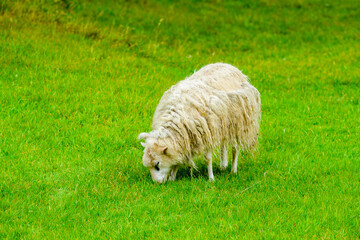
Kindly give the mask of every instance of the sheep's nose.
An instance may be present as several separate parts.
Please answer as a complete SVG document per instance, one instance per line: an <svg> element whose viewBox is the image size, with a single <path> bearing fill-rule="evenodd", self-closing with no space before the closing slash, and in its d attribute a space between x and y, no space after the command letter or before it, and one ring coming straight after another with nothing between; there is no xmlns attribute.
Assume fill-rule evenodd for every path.
<svg viewBox="0 0 360 240"><path fill-rule="evenodd" d="M165 177L162 179L158 179L152 178L154 182L158 183L159 184L164 184L165 183L167 178Z"/></svg>

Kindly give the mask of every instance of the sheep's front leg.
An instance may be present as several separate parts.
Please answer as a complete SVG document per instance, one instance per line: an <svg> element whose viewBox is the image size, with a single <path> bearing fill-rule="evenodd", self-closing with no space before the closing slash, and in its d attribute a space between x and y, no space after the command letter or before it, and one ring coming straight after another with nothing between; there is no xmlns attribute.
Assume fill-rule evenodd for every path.
<svg viewBox="0 0 360 240"><path fill-rule="evenodd" d="M227 146L223 145L225 146L222 146L221 151L221 155L220 168L221 170L225 170L227 168L228 164Z"/></svg>
<svg viewBox="0 0 360 240"><path fill-rule="evenodd" d="M239 152L240 152L239 148L232 147L232 156L233 154L232 165L231 172L235 174L237 173L237 168Z"/></svg>
<svg viewBox="0 0 360 240"><path fill-rule="evenodd" d="M209 181L215 181L212 167L212 152L208 152L204 154L205 160L207 164L208 169Z"/></svg>
<svg viewBox="0 0 360 240"><path fill-rule="evenodd" d="M175 181L177 172L179 168L178 164L177 166L174 166L171 170L170 174L169 175L169 179L168 177L169 181Z"/></svg>

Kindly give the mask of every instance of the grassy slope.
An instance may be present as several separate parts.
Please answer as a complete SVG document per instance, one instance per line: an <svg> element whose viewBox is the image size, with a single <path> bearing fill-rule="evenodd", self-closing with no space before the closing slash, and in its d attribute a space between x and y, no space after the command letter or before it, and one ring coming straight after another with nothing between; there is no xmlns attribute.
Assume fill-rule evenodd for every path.
<svg viewBox="0 0 360 240"><path fill-rule="evenodd" d="M360 238L360 146L360 116L359 23L359 5L352 1L293 1L286 3L279 1L266 1L231 3L180 2L169 4L164 2L114 3L107 1L66 3L68 1L42 1L38 3L1 1L0 9L0 237L15 238L125 238L144 237L165 239L171 236L181 238L299 238ZM177 182L158 185L152 183L149 172L141 165L142 148L136 140L137 133L150 130L152 114L163 92L171 86L205 64L219 61L231 63L243 70L262 94L263 112L259 153L255 159L249 156L242 157L238 176L219 172L218 157L215 162L216 183L208 183L204 164L199 160L200 172L191 180L187 171L182 168Z"/></svg>

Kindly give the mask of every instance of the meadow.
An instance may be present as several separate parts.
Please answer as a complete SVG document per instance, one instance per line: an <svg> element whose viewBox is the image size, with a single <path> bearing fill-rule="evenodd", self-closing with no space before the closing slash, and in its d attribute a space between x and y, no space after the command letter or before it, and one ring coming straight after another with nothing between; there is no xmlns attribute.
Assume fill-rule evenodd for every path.
<svg viewBox="0 0 360 240"><path fill-rule="evenodd" d="M303 0L181 1L152 0L128 1L42 0L38 1L0 0L0 239L360 239L360 3L352 0ZM255 157L249 154L241 154L237 176L230 174L230 167L224 172L219 171L219 153L214 161L215 182L208 182L206 166L202 158L195 160L200 170L192 177L185 167L179 170L177 181L159 185L151 180L150 172L142 164L143 149L136 137L139 133L150 130L152 115L164 91L207 63L224 62L239 67L261 93L262 113L259 147Z"/></svg>

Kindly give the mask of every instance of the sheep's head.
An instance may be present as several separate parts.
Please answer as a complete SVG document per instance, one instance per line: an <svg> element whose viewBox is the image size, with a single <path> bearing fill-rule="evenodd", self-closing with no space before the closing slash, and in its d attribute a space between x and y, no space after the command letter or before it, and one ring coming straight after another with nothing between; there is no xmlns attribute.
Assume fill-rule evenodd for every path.
<svg viewBox="0 0 360 240"><path fill-rule="evenodd" d="M151 175L154 182L160 183L164 183L167 179L171 171L177 164L177 155L175 151L163 140L150 137L149 133L141 133L138 137L138 139L145 139L145 143L141 141L141 145L144 147L143 164L144 166L150 169Z"/></svg>

